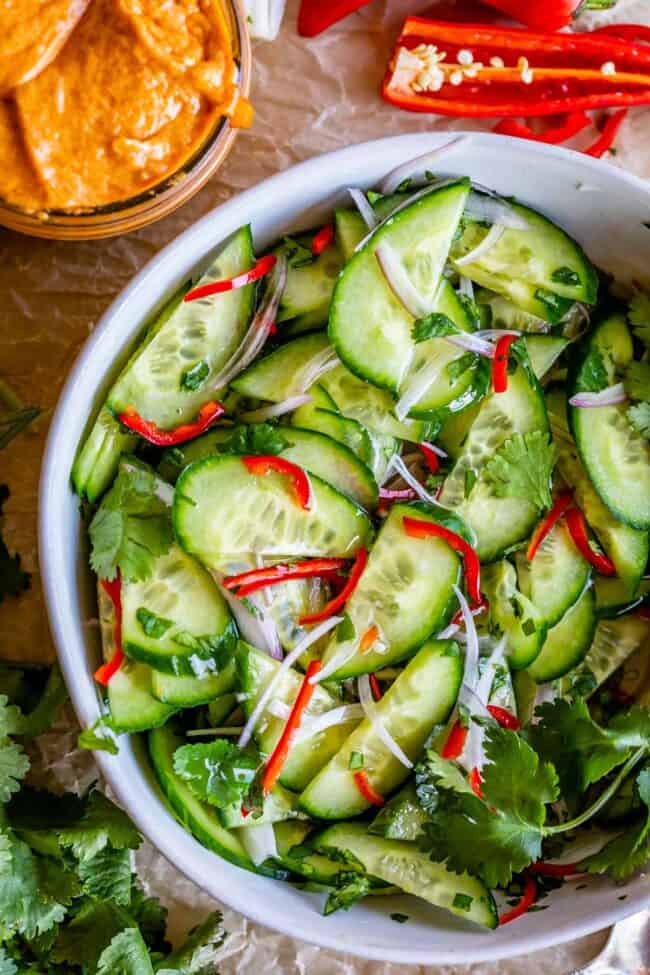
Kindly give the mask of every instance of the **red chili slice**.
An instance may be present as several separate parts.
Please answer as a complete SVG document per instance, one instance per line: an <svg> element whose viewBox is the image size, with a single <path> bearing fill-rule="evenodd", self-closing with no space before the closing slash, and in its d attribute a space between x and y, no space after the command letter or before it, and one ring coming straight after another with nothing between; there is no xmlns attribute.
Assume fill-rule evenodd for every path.
<svg viewBox="0 0 650 975"><path fill-rule="evenodd" d="M323 226L313 238L311 249L313 254L319 255L323 252L330 246L334 239L334 225L330 223Z"/></svg>
<svg viewBox="0 0 650 975"><path fill-rule="evenodd" d="M403 519L404 528L408 536L417 538L436 537L441 538L462 556L468 593L472 602L478 606L482 603L482 596L480 590L480 562L476 552L468 542L455 532L435 522L426 522L406 516Z"/></svg>
<svg viewBox="0 0 650 975"><path fill-rule="evenodd" d="M369 682L372 693L375 701L380 701L382 694L379 682L375 674L374 673L369 675Z"/></svg>
<svg viewBox="0 0 650 975"><path fill-rule="evenodd" d="M376 806L382 806L386 803L384 797L373 788L368 779L368 776L365 770L359 770L354 773L354 777L355 783L360 793L367 801Z"/></svg>
<svg viewBox="0 0 650 975"><path fill-rule="evenodd" d="M503 393L507 391L508 383L508 367L509 351L512 344L517 340L518 336L508 334L499 339L496 346L492 370L492 382L494 393Z"/></svg>
<svg viewBox="0 0 650 975"><path fill-rule="evenodd" d="M586 560L601 574L607 576L612 576L616 574L616 568L614 564L606 555L596 552L592 547L588 538L586 521L582 511L576 508L570 508L565 515L567 526L572 539L576 547Z"/></svg>
<svg viewBox="0 0 650 975"><path fill-rule="evenodd" d="M583 150L584 153L596 158L601 158L612 147L621 126L628 114L628 109L624 109L615 112L609 116L599 137L592 145Z"/></svg>
<svg viewBox="0 0 650 975"><path fill-rule="evenodd" d="M310 683L310 679L321 670L323 664L318 660L314 660L309 664L299 691L281 735L267 763L263 776L262 783L264 794L268 795L277 781L288 756L291 746L291 739L299 727L304 714L318 685Z"/></svg>
<svg viewBox="0 0 650 975"><path fill-rule="evenodd" d="M462 753L464 749L468 731L459 721L456 721L452 727L441 753L441 757L445 759L454 760L458 759Z"/></svg>
<svg viewBox="0 0 650 975"><path fill-rule="evenodd" d="M143 419L133 408L129 407L122 413L118 414L117 418L127 428L152 444L161 447L169 447L178 445L195 438L206 431L216 419L224 413L224 407L216 401L210 401L201 407L196 422L182 425L172 430L161 430L155 423Z"/></svg>
<svg viewBox="0 0 650 975"><path fill-rule="evenodd" d="M301 617L299 621L301 626L320 622L330 617L343 607L355 589L366 566L368 558L367 548L360 548L357 553L346 582L341 591L318 612Z"/></svg>
<svg viewBox="0 0 650 975"><path fill-rule="evenodd" d="M565 115L562 124L548 128L541 132L537 132L527 125L512 119L503 119L493 127L493 132L510 136L547 144L562 144L592 124L591 117L584 112L576 112Z"/></svg>
<svg viewBox="0 0 650 975"><path fill-rule="evenodd" d="M262 568L227 577L223 581L224 587L229 590L238 590L237 595L243 597L263 588L285 582L293 579L308 578L335 575L346 565L346 560L341 558L324 558L300 562L289 565L281 564L266 568Z"/></svg>
<svg viewBox="0 0 650 975"><path fill-rule="evenodd" d="M526 552L526 557L528 561L532 561L539 547L547 535L573 502L573 497L570 491L560 493L553 506L548 514L539 524L532 537Z"/></svg>
<svg viewBox="0 0 650 975"><path fill-rule="evenodd" d="M312 502L310 481L304 469L289 461L274 455L261 455L257 456L250 456L242 458L244 464L250 473L256 475L265 475L272 471L285 475L290 478L296 501L300 508L310 510Z"/></svg>
<svg viewBox="0 0 650 975"><path fill-rule="evenodd" d="M435 474L438 472L440 465L439 457L436 453L428 444L421 442L418 446L423 455L427 468L431 474Z"/></svg>
<svg viewBox="0 0 650 975"><path fill-rule="evenodd" d="M122 647L122 612L121 589L121 578L118 572L114 580L101 579L101 586L110 598L113 605L115 614L114 633L115 651L110 660L103 664L95 671L94 678L100 685L107 686L124 661L125 657Z"/></svg>
<svg viewBox="0 0 650 975"><path fill-rule="evenodd" d="M474 767L471 771L469 777L469 783L472 790L477 797L481 799L485 799L482 787L482 779L481 774L478 768Z"/></svg>
<svg viewBox="0 0 650 975"><path fill-rule="evenodd" d="M377 640L379 636L379 630L377 626L373 625L362 635L359 646L359 652L363 654L369 651Z"/></svg>
<svg viewBox="0 0 650 975"><path fill-rule="evenodd" d="M497 705L488 704L487 709L501 727L512 730L519 730L521 727L521 723L517 717L513 713L506 709Z"/></svg>
<svg viewBox="0 0 650 975"><path fill-rule="evenodd" d="M502 926L516 919L526 913L535 901L537 897L537 884L533 876L530 872L526 872L525 877L526 879L524 892L521 899L518 904L499 918L499 925Z"/></svg>
<svg viewBox="0 0 650 975"><path fill-rule="evenodd" d="M183 301L188 302L213 295L227 292L241 288L260 279L269 273L276 265L278 259L275 255L269 254L259 259L251 269L228 279L224 279L206 284L191 290L184 296Z"/></svg>

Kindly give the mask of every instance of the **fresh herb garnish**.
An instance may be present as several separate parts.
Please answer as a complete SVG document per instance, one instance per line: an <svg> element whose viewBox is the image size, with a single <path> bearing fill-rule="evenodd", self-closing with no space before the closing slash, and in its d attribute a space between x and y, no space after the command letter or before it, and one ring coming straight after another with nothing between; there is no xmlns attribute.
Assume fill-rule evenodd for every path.
<svg viewBox="0 0 650 975"><path fill-rule="evenodd" d="M446 371L452 383L458 380L467 370L472 368L477 364L478 356L471 352L467 352L457 358L450 361L446 367Z"/></svg>
<svg viewBox="0 0 650 975"><path fill-rule="evenodd" d="M230 439L221 445L220 452L247 455L276 455L292 445L290 440L286 438L284 429L270 423L261 423L236 427Z"/></svg>
<svg viewBox="0 0 650 975"><path fill-rule="evenodd" d="M609 377L604 362L601 351L597 348L593 343L580 369L579 378L579 392L598 392L609 385Z"/></svg>
<svg viewBox="0 0 650 975"><path fill-rule="evenodd" d="M626 415L631 424L637 432L650 441L650 402L641 402L643 403L634 404L628 408Z"/></svg>
<svg viewBox="0 0 650 975"><path fill-rule="evenodd" d="M253 781L260 762L259 757L252 749L245 750L233 743L220 739L207 743L184 745L177 749L174 755L174 770L188 785L193 794L202 801L222 809L240 802L248 792Z"/></svg>
<svg viewBox="0 0 650 975"><path fill-rule="evenodd" d="M541 512L551 507L552 501L550 490L552 472L557 456L556 449L547 434L541 431L533 431L525 434L517 434L505 441L485 467L484 476L498 497L514 497L528 502Z"/></svg>
<svg viewBox="0 0 650 975"><path fill-rule="evenodd" d="M325 904L324 915L329 915L338 910L348 910L355 903L367 895L372 887L369 878L363 874L359 875L352 873L348 874L344 873L342 877L345 882L331 892Z"/></svg>
<svg viewBox="0 0 650 975"><path fill-rule="evenodd" d="M174 621L161 617L144 607L139 607L136 612L136 617L145 635L153 639L161 639L170 627L174 626Z"/></svg>
<svg viewBox="0 0 650 975"><path fill-rule="evenodd" d="M356 770L364 768L364 757L362 753L357 751L351 751L349 759L348 768L351 770Z"/></svg>
<svg viewBox="0 0 650 975"><path fill-rule="evenodd" d="M180 388L186 391L196 391L201 387L207 378L210 372L209 364L204 359L184 371L180 380Z"/></svg>
<svg viewBox="0 0 650 975"><path fill-rule="evenodd" d="M552 320L557 321L567 312L573 303L571 299L565 298L547 289L539 287L535 290L534 297L544 305Z"/></svg>
<svg viewBox="0 0 650 975"><path fill-rule="evenodd" d="M114 736L114 732L111 720L108 716L103 716L96 721L93 725L79 733L77 740L77 748L96 751L104 751L114 755L118 754L119 748Z"/></svg>
<svg viewBox="0 0 650 975"><path fill-rule="evenodd" d="M642 291L637 291L629 302L628 313L628 317L633 329L634 335L644 344L646 348L650 348L650 294Z"/></svg>
<svg viewBox="0 0 650 975"><path fill-rule="evenodd" d="M641 361L633 361L627 366L624 377L624 384L626 393L632 400L650 402L650 363Z"/></svg>
<svg viewBox="0 0 650 975"><path fill-rule="evenodd" d="M452 907L466 912L470 912L474 899L471 895L469 895L458 892L457 891L452 902Z"/></svg>
<svg viewBox="0 0 650 975"><path fill-rule="evenodd" d="M356 635L355 627L349 614L345 613L341 621L336 628L336 639L339 643L348 641L354 639Z"/></svg>
<svg viewBox="0 0 650 975"><path fill-rule="evenodd" d="M551 280L556 283L565 285L576 286L580 284L580 277L574 270L566 266L561 266L554 270L551 275Z"/></svg>
<svg viewBox="0 0 650 975"><path fill-rule="evenodd" d="M626 825L625 830L618 836L605 845L599 852L590 856L581 864L582 868L592 873L601 873L606 872L618 880L623 880L644 866L650 856L650 766L640 772L635 782L635 790L645 806L644 812L635 822Z"/></svg>
<svg viewBox="0 0 650 975"><path fill-rule="evenodd" d="M475 470L471 468L467 468L465 471L464 480L464 498L468 499L477 480L478 476Z"/></svg>
<svg viewBox="0 0 650 975"><path fill-rule="evenodd" d="M412 327L411 333L413 340L417 343L423 342L436 337L442 337L453 334L457 334L460 330L447 315L440 313L433 313L424 317L416 319Z"/></svg>
<svg viewBox="0 0 650 975"><path fill-rule="evenodd" d="M283 248L290 268L297 269L312 264L315 260L317 255L314 254L311 249L292 237L286 236L283 239Z"/></svg>

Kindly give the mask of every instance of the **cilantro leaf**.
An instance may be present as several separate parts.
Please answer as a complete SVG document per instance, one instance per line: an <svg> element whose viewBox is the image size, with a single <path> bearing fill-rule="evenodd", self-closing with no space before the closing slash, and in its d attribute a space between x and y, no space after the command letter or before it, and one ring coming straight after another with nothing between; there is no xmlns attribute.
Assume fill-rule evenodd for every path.
<svg viewBox="0 0 650 975"><path fill-rule="evenodd" d="M626 414L629 421L636 431L646 438L650 440L650 402L642 402L629 407Z"/></svg>
<svg viewBox="0 0 650 975"><path fill-rule="evenodd" d="M168 506L156 493L157 478L152 472L138 467L121 470L90 524L89 530L92 547L90 561L93 569L101 578L114 579L119 569L126 580L136 581L150 578L155 558L168 552L173 536Z"/></svg>
<svg viewBox="0 0 650 975"><path fill-rule="evenodd" d="M85 729L78 735L77 742L77 747L81 749L101 751L105 751L111 754L115 755L119 753L119 747L113 735L113 730L111 720L106 716L102 716L89 728Z"/></svg>
<svg viewBox="0 0 650 975"><path fill-rule="evenodd" d="M580 277L574 270L567 266L560 266L553 271L551 275L551 280L555 283L565 284L567 285L576 286L580 284Z"/></svg>
<svg viewBox="0 0 650 975"><path fill-rule="evenodd" d="M131 884L132 878L130 852L128 849L114 849L110 847L105 847L93 856L83 860L79 863L78 872L84 893L98 900L105 901L112 901L123 907L128 907L131 900Z"/></svg>
<svg viewBox="0 0 650 975"><path fill-rule="evenodd" d="M580 392L598 392L609 385L609 376L603 358L601 351L594 345L592 345L580 368L578 379L578 388Z"/></svg>
<svg viewBox="0 0 650 975"><path fill-rule="evenodd" d="M113 938L132 922L127 913L109 902L99 902L86 898L81 903L68 923L59 930L56 941L51 951L51 959L56 963L87 967L88 971L95 971L98 959Z"/></svg>
<svg viewBox="0 0 650 975"><path fill-rule="evenodd" d="M196 391L201 387L207 378L210 372L210 367L207 361L201 360L191 367L184 371L181 377L180 384L181 389L188 391Z"/></svg>
<svg viewBox="0 0 650 975"><path fill-rule="evenodd" d="M447 315L440 313L433 313L424 317L416 319L412 327L411 333L413 340L417 343L423 342L436 337L443 337L449 335L458 333L459 329L451 319Z"/></svg>
<svg viewBox="0 0 650 975"><path fill-rule="evenodd" d="M161 617L144 607L139 607L136 612L136 617L145 635L153 639L161 639L170 627L174 626L174 621Z"/></svg>
<svg viewBox="0 0 650 975"><path fill-rule="evenodd" d="M240 802L248 791L254 779L259 762L257 755L223 739L218 739L212 742L181 746L174 754L174 771L188 783L190 789L199 799L219 808L223 808Z"/></svg>
<svg viewBox="0 0 650 975"><path fill-rule="evenodd" d="M556 448L546 433L538 430L523 434L517 434L505 441L486 466L484 475L498 497L514 497L528 502L540 512L550 508L552 501L550 489L552 471L557 458Z"/></svg>
<svg viewBox="0 0 650 975"><path fill-rule="evenodd" d="M11 830L2 830L0 834L0 916L3 928L11 934L18 934L28 938L33 938L46 931L64 919L66 912L65 905L42 889L42 878L37 859L27 845L16 837Z"/></svg>
<svg viewBox="0 0 650 975"><path fill-rule="evenodd" d="M650 348L650 294L641 291L637 291L629 303L628 314L629 321L632 325L635 336L648 348Z"/></svg>
<svg viewBox="0 0 650 975"><path fill-rule="evenodd" d="M607 843L603 849L587 858L580 866L592 873L608 873L618 880L623 880L644 866L650 856L650 766L640 771L636 781L636 788L641 799L646 806L646 811L637 822L626 826L625 832Z"/></svg>
<svg viewBox="0 0 650 975"><path fill-rule="evenodd" d="M157 975L208 975L213 972L219 950L223 945L225 937L222 925L222 916L220 912L215 911L189 933L184 943L175 951L166 958L156 970Z"/></svg>
<svg viewBox="0 0 650 975"><path fill-rule="evenodd" d="M632 400L650 402L650 362L631 361L627 367L624 378L625 391Z"/></svg>
<svg viewBox="0 0 650 975"><path fill-rule="evenodd" d="M259 423L236 427L230 439L222 444L220 450L225 453L248 455L277 455L293 444L284 436L284 429L270 423Z"/></svg>
<svg viewBox="0 0 650 975"><path fill-rule="evenodd" d="M30 762L22 747L18 744L7 740L0 743L0 803L5 803L9 801L10 797L20 789L20 783L29 769Z"/></svg>
<svg viewBox="0 0 650 975"><path fill-rule="evenodd" d="M57 830L59 842L62 848L70 849L80 863L90 859L108 846L114 849L135 849L140 845L141 836L125 813L100 792L92 791L89 797L84 811L79 821L69 826Z"/></svg>
<svg viewBox="0 0 650 975"><path fill-rule="evenodd" d="M132 880L131 902L129 908L129 913L137 923L148 946L152 949L162 951L165 947L165 938L168 910L156 897L147 895L137 878L133 875Z"/></svg>
<svg viewBox="0 0 650 975"><path fill-rule="evenodd" d="M5 695L0 693L0 741L9 736L19 733L22 722L22 714L17 706L9 704L9 698Z"/></svg>
<svg viewBox="0 0 650 975"><path fill-rule="evenodd" d="M149 953L141 934L137 928L130 927L115 935L108 946L102 953L97 964L97 975L154 975L154 971Z"/></svg>
<svg viewBox="0 0 650 975"><path fill-rule="evenodd" d="M6 596L16 596L29 588L31 576L21 569L21 560L19 555L11 555L0 533L0 604ZM0 485L0 518L2 514L2 506L9 496L9 489L4 485Z"/></svg>
<svg viewBox="0 0 650 975"><path fill-rule="evenodd" d="M324 908L324 915L328 916L338 910L348 910L355 903L368 894L371 888L371 883L369 877L365 875L351 874L344 873L345 882L330 893Z"/></svg>

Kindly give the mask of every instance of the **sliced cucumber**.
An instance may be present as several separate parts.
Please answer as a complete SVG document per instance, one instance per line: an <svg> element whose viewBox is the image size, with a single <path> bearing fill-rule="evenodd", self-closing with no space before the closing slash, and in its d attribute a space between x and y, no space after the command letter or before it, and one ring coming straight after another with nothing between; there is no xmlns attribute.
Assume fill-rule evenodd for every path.
<svg viewBox="0 0 650 975"><path fill-rule="evenodd" d="M446 720L456 700L462 675L462 664L457 643L432 640L425 644L400 674L375 707L377 718L411 761L415 761L435 725ZM308 814L324 819L343 819L361 814L371 806L358 789L350 763L351 753L356 752L363 756L363 767L373 788L385 797L405 781L410 772L387 748L368 719L364 719L346 740L337 753L310 783L301 796L300 803Z"/></svg>
<svg viewBox="0 0 650 975"><path fill-rule="evenodd" d="M373 460L373 443L368 430L360 422L340 415L331 397L319 383L310 388L311 401L294 411L291 422L296 427L321 433L346 446L367 466L371 467Z"/></svg>
<svg viewBox="0 0 650 975"><path fill-rule="evenodd" d="M108 407L115 415L133 407L141 416L165 429L194 420L201 406L214 395L213 382L219 371L240 343L252 315L255 291L253 284L232 291L187 303L180 301L166 318L158 322L132 357L109 394ZM251 268L254 259L250 227L245 226L232 236L199 281L199 285L230 277Z"/></svg>
<svg viewBox="0 0 650 975"><path fill-rule="evenodd" d="M277 783L271 792L264 797L261 813L252 820L242 813L241 803L218 810L218 816L223 826L229 829L255 825L260 825L298 818L306 818L297 807L297 796Z"/></svg>
<svg viewBox="0 0 650 975"><path fill-rule="evenodd" d="M310 262L303 263L291 256L295 246L294 240L288 239L275 249L273 253L286 255L289 262L286 284L282 296L277 317L278 323L301 316L310 315L314 319L314 328L326 324L328 318L330 302L335 283L343 263L343 257L336 243L330 244L323 252ZM311 251L312 235L301 235L295 239L297 243Z"/></svg>
<svg viewBox="0 0 650 975"><path fill-rule="evenodd" d="M335 214L335 228L336 240L344 261L349 261L353 256L357 246L368 232L366 225L358 212L348 209L336 209Z"/></svg>
<svg viewBox="0 0 650 975"><path fill-rule="evenodd" d="M237 427L214 427L198 438L164 450L158 468L158 472L162 479L171 484L175 484L183 469L191 463L221 452L224 444L229 444Z"/></svg>
<svg viewBox="0 0 650 975"><path fill-rule="evenodd" d="M282 769L280 781L285 787L301 791L338 750L358 721L354 721L343 724L333 725L316 735L294 744ZM278 664L267 655L240 642L238 663L242 693L247 696L241 701L246 717L250 716L257 701L278 669ZM269 756L275 747L285 726L285 720L265 711L255 730L255 738L263 755ZM303 676L291 669L276 687L272 698L292 707L303 680ZM319 685L312 697L305 716L312 718L336 707L340 703L323 687Z"/></svg>
<svg viewBox="0 0 650 975"><path fill-rule="evenodd" d="M292 819L274 824L274 830L279 863L284 868L310 881L328 886L338 886L350 879L354 872L351 865L331 859L310 849L307 837L313 830L313 823ZM374 881L378 885L384 886L380 881Z"/></svg>
<svg viewBox="0 0 650 975"><path fill-rule="evenodd" d="M565 675L580 663L586 655L592 643L597 621L593 588L587 586L579 598L556 625L549 630L540 654L528 669L530 676L538 683L545 683Z"/></svg>
<svg viewBox="0 0 650 975"><path fill-rule="evenodd" d="M488 309L489 327L507 329L512 329L528 333L546 333L550 327L548 322L525 311L503 296L486 290L478 292L477 299L479 307Z"/></svg>
<svg viewBox="0 0 650 975"><path fill-rule="evenodd" d="M569 407L569 421L583 463L594 487L602 501L615 517L634 528L647 530L650 526L650 445L631 425L626 414L626 404L593 408ZM600 324L584 341L578 354L578 360L569 384L571 396L591 388L590 374L591 364L595 358L603 363L607 371L609 384L615 383L617 372L622 372L632 359L633 350L631 337L624 316L613 315Z"/></svg>
<svg viewBox="0 0 650 975"><path fill-rule="evenodd" d="M578 244L557 226L537 212L521 204L509 202L509 206L528 223L527 230L506 229L499 240L475 262L458 266L455 261L475 248L489 232L483 225L475 222L466 222L463 234L452 246L451 261L461 274L511 300L518 306L538 318L552 322L558 321L575 300L592 304L597 300L598 278L595 269Z"/></svg>
<svg viewBox="0 0 650 975"><path fill-rule="evenodd" d="M633 528L618 519L603 502L594 487L586 471L569 430L566 414L566 397L563 390L556 387L548 391L546 401L554 439L558 449L558 469L563 478L573 489L576 501L605 551L615 564L618 575L627 587L630 596L636 591L648 560L649 552L649 537L647 532Z"/></svg>
<svg viewBox="0 0 650 975"><path fill-rule="evenodd" d="M314 357L321 355L331 346L325 332L319 332L294 339L253 363L231 383L231 387L239 394L254 399L258 399L278 403L294 396L302 394L310 383L309 375Z"/></svg>
<svg viewBox="0 0 650 975"><path fill-rule="evenodd" d="M585 679L591 683L591 693L603 684L634 652L647 645L648 637L648 622L633 614L628 614L614 619L601 619L598 623L593 641L585 658L572 676L574 682Z"/></svg>
<svg viewBox="0 0 650 975"><path fill-rule="evenodd" d="M489 600L490 624L506 637L506 652L509 664L514 669L525 668L531 664L539 654L546 635L547 627L543 616L533 603L517 588L517 578L515 569L506 559L485 567L481 574L482 588Z"/></svg>
<svg viewBox="0 0 650 975"><path fill-rule="evenodd" d="M225 694L208 702L208 717L211 727L219 727L227 718L229 723L236 724L238 705L237 699L235 694Z"/></svg>
<svg viewBox="0 0 650 975"><path fill-rule="evenodd" d="M370 469L349 447L319 432L299 429L294 427L286 435L291 445L283 450L280 455L323 479L366 509L372 509L377 505L378 489L377 484Z"/></svg>
<svg viewBox="0 0 650 975"><path fill-rule="evenodd" d="M628 612L642 605L648 605L650 601L650 577L641 578L635 594L631 595L629 587L621 578L614 577L595 576L594 581L598 618L613 618Z"/></svg>
<svg viewBox="0 0 650 975"><path fill-rule="evenodd" d="M437 439L440 445L455 462L460 456L471 428L478 415L481 405L477 403L458 413L450 413L446 417Z"/></svg>
<svg viewBox="0 0 650 975"><path fill-rule="evenodd" d="M297 504L286 476L275 472L264 475L251 474L239 457L215 456L198 462L185 469L176 485L173 509L174 530L182 546L209 567L217 567L225 558L251 552L262 557L301 558L312 556L350 557L371 539L372 528L367 516L361 508L314 475L310 475L312 503L308 511Z"/></svg>
<svg viewBox="0 0 650 975"><path fill-rule="evenodd" d="M381 809L368 828L369 833L386 838L413 842L417 841L421 834L425 823L429 821L429 817L423 810L418 800L414 783L410 782L405 786Z"/></svg>
<svg viewBox="0 0 650 975"><path fill-rule="evenodd" d="M415 538L407 535L402 524L405 516L428 522L444 524L456 531L463 529L457 519L427 505L395 504L383 524L358 585L346 605L346 611L354 627L354 636L340 643L335 635L329 643L322 661L326 667L334 658L342 660L330 679L340 680L377 670L409 656L431 635L444 627L452 614L456 598L452 590L460 575L460 557L440 538ZM364 634L375 626L378 632L376 647L363 652L359 649Z"/></svg>
<svg viewBox="0 0 650 975"><path fill-rule="evenodd" d="M138 437L125 432L123 428L106 407L102 407L74 462L71 476L74 489L79 496L93 502L97 501L111 484L117 472L121 455L131 452L135 447Z"/></svg>
<svg viewBox="0 0 650 975"><path fill-rule="evenodd" d="M517 357L514 371L509 375L507 392L498 394L492 393L483 400L479 411L465 439L461 453L444 483L440 500L443 505L454 509L475 533L477 540L476 548L482 562L489 562L497 559L529 535L537 519L537 509L527 501L515 497L497 498L482 474L486 463L511 436L536 431L549 431L543 394L525 356ZM478 477L468 498L464 497L467 471L473 471Z"/></svg>
<svg viewBox="0 0 650 975"><path fill-rule="evenodd" d="M397 392L410 366L414 344L411 335L413 319L393 292L378 263L376 252L380 244L391 248L402 272L419 295L423 305L433 311L445 261L464 208L469 190L469 180L460 180L424 196L389 219L347 263L335 287L330 312L329 330L330 338L344 364L356 374L376 385Z"/></svg>
<svg viewBox="0 0 650 975"><path fill-rule="evenodd" d="M569 344L569 339L560 336L550 335L527 335L524 340L534 374L540 382L550 370Z"/></svg>
<svg viewBox="0 0 650 975"><path fill-rule="evenodd" d="M538 610L546 627L554 626L581 595L591 575L590 565L578 551L572 540L565 523L561 519L543 539L531 563L521 552L517 556L517 564L519 585L522 591Z"/></svg>
<svg viewBox="0 0 650 975"><path fill-rule="evenodd" d="M419 851L416 844L368 835L362 823L348 823L330 826L315 839L314 843L321 852L335 851L339 855L349 853L362 863L367 872L438 907L445 909L465 919L491 929L498 925L497 909L491 893L480 880L465 873L454 873L443 864L433 862L427 854Z"/></svg>
<svg viewBox="0 0 650 975"><path fill-rule="evenodd" d="M227 694L234 687L236 671L234 660L232 660L217 674L208 673L201 677L183 676L175 676L155 670L152 674L152 692L157 699L175 707L192 707L207 704L217 698Z"/></svg>

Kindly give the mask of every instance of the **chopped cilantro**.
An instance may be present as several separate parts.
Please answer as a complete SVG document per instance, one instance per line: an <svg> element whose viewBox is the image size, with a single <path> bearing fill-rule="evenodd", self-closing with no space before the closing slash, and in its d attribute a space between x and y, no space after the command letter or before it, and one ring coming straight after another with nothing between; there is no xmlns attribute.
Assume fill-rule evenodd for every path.
<svg viewBox="0 0 650 975"><path fill-rule="evenodd" d="M650 402L642 402L629 407L626 414L628 419L635 430L650 441Z"/></svg>
<svg viewBox="0 0 650 975"><path fill-rule="evenodd" d="M547 289L541 287L536 289L534 294L535 298L543 304L554 322L559 320L569 309L573 303L571 299L565 298Z"/></svg>
<svg viewBox="0 0 650 975"><path fill-rule="evenodd" d="M314 254L311 249L295 239L288 236L283 237L283 248L290 268L297 269L312 264L315 260L317 255Z"/></svg>
<svg viewBox="0 0 650 975"><path fill-rule="evenodd" d="M470 895L457 892L452 902L452 907L453 907L466 912L470 911L474 898Z"/></svg>
<svg viewBox="0 0 650 975"><path fill-rule="evenodd" d="M447 315L440 313L433 313L424 317L416 319L413 325L411 333L414 341L418 343L434 338L458 333L459 329Z"/></svg>
<svg viewBox="0 0 650 975"><path fill-rule="evenodd" d="M284 429L270 423L262 423L236 427L230 439L221 446L221 452L246 455L276 455L292 445L290 440L286 438Z"/></svg>
<svg viewBox="0 0 650 975"><path fill-rule="evenodd" d="M174 625L173 621L159 616L149 610L145 607L139 607L136 612L136 617L145 635L153 639L161 639L170 627Z"/></svg>
<svg viewBox="0 0 650 975"><path fill-rule="evenodd" d="M356 770L364 768L364 757L362 753L357 751L351 751L348 766L349 770Z"/></svg>
<svg viewBox="0 0 650 975"><path fill-rule="evenodd" d="M446 367L446 371L452 383L459 379L468 369L472 368L476 365L478 357L474 353L468 352L449 362Z"/></svg>
<svg viewBox="0 0 650 975"><path fill-rule="evenodd" d="M326 916L338 910L347 910L356 902L368 894L371 888L371 884L369 878L363 874L359 875L351 873L350 875L344 873L343 876L347 882L342 885L331 892L325 905L324 912Z"/></svg>
<svg viewBox="0 0 650 975"><path fill-rule="evenodd" d="M180 380L180 388L186 391L196 391L201 387L209 375L210 371L209 365L204 359L184 371Z"/></svg>
<svg viewBox="0 0 650 975"><path fill-rule="evenodd" d="M648 348L650 348L650 294L642 291L637 291L629 302L628 313L628 317L633 329L635 336Z"/></svg>
<svg viewBox="0 0 650 975"><path fill-rule="evenodd" d="M356 632L353 622L349 614L345 613L341 621L336 628L336 638L337 642L346 642L355 638Z"/></svg>
<svg viewBox="0 0 650 975"><path fill-rule="evenodd" d="M486 466L484 476L498 497L515 497L528 502L541 512L551 507L552 500L550 491L551 483L551 475L557 456L555 447L546 433L541 431L534 431L524 434L516 434L502 445Z"/></svg>
<svg viewBox="0 0 650 975"><path fill-rule="evenodd" d="M476 471L471 468L467 468L465 472L464 481L464 498L467 499L470 495L478 477Z"/></svg>
<svg viewBox="0 0 650 975"><path fill-rule="evenodd" d="M220 739L207 743L184 745L177 749L174 755L174 770L188 785L190 789L197 798L219 808L225 808L241 801L248 792L253 781L259 764L259 756L252 750L245 750L230 742Z"/></svg>
<svg viewBox="0 0 650 975"><path fill-rule="evenodd" d="M81 749L100 751L104 751L114 755L118 754L119 748L114 736L111 722L109 718L105 716L100 718L89 728L85 729L78 735L77 742L77 747Z"/></svg>
<svg viewBox="0 0 650 975"><path fill-rule="evenodd" d="M609 385L609 376L603 360L602 354L596 346L592 345L588 354L582 364L578 378L579 392L598 392Z"/></svg>
<svg viewBox="0 0 650 975"><path fill-rule="evenodd" d="M580 277L574 270L566 266L561 266L554 270L551 275L551 280L556 283L574 286L580 285Z"/></svg>
<svg viewBox="0 0 650 975"><path fill-rule="evenodd" d="M650 362L632 361L629 364L625 372L624 381L625 390L631 400L650 402Z"/></svg>

